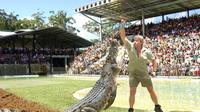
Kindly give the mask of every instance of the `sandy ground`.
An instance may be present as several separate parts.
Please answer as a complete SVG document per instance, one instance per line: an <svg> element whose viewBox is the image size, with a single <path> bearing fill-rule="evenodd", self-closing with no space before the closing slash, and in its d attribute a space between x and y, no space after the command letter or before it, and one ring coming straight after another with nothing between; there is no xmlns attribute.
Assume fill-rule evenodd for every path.
<svg viewBox="0 0 200 112"><path fill-rule="evenodd" d="M28 101L13 94L6 91L2 89L0 89L0 112L4 112L3 111L3 110L1 111L1 109L13 109L18 111L14 111L17 112L58 112L57 110L53 110L49 109L46 107L39 104L35 102Z"/></svg>

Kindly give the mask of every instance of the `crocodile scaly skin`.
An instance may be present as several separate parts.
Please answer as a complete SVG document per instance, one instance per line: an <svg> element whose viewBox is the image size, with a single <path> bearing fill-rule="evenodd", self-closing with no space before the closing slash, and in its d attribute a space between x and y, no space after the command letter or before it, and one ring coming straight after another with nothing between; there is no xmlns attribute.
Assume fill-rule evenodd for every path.
<svg viewBox="0 0 200 112"><path fill-rule="evenodd" d="M64 112L99 112L110 107L114 101L115 100L117 87L116 80L116 76L119 74L120 70L117 64L116 59L118 52L118 48L119 44L116 40L112 40L111 45L111 46L109 49L109 53L106 59L106 63L103 67L103 70L100 79L98 80L97 81L89 93L82 99L77 103L65 110Z"/></svg>

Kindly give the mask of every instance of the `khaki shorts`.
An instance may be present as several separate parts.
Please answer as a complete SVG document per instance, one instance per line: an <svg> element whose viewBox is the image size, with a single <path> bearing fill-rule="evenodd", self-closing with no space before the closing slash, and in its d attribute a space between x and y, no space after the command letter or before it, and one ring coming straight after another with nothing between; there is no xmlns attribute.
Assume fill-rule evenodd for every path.
<svg viewBox="0 0 200 112"><path fill-rule="evenodd" d="M133 74L129 73L129 83L130 87L137 87L140 82L141 82L142 87L146 87L151 86L152 87L153 86L151 78L147 73L145 76L143 75L145 77L139 77L135 76L140 74Z"/></svg>

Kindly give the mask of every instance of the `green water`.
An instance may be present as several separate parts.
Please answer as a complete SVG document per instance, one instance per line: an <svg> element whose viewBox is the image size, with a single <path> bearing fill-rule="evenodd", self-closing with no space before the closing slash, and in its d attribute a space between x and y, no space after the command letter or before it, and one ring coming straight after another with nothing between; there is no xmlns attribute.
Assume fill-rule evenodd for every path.
<svg viewBox="0 0 200 112"><path fill-rule="evenodd" d="M200 80L198 79L153 79L152 78L155 91L158 97L159 102L161 105L164 111L165 112L200 112ZM142 88L140 84L137 89L135 105L134 106L135 109L143 110L153 112L154 106L154 105L146 88ZM117 107L129 108L128 100L129 96L129 91L128 78L122 80L118 80L118 86L117 95L115 100L112 106ZM82 91L78 92L80 96L80 98L83 98L87 93L90 89L85 89L85 91Z"/></svg>
<svg viewBox="0 0 200 112"><path fill-rule="evenodd" d="M157 94L159 102L162 106L163 109L167 111L198 111L200 112L200 80L196 79L153 79L154 88ZM139 85L137 89L135 105L134 107L138 109L147 110L153 110L154 105L147 90ZM113 105L113 106L122 107L128 107L128 100L129 94L128 81L124 80L126 81L119 81L118 92L116 100Z"/></svg>

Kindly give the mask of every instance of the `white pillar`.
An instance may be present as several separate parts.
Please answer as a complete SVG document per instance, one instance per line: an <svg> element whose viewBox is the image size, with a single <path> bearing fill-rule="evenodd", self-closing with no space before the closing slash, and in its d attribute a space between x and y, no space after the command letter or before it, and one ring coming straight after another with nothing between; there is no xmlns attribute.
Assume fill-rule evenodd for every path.
<svg viewBox="0 0 200 112"><path fill-rule="evenodd" d="M99 31L100 33L100 41L102 42L103 41L102 30L102 21L100 17L100 27L99 25L100 29Z"/></svg>
<svg viewBox="0 0 200 112"><path fill-rule="evenodd" d="M142 26L142 34L145 39L145 25L144 14L142 10L142 22L141 20Z"/></svg>

